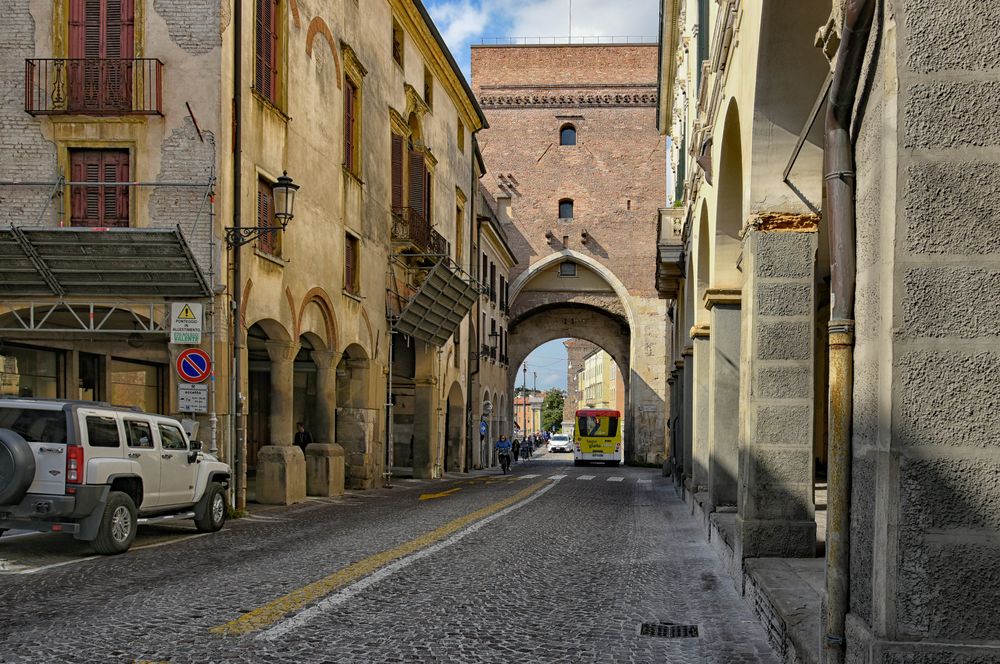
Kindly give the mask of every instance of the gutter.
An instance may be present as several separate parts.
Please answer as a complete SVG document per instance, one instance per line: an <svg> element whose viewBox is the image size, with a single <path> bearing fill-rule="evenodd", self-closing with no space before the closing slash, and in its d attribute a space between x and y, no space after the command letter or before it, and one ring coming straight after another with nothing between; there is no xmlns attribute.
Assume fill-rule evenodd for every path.
<svg viewBox="0 0 1000 664"><path fill-rule="evenodd" d="M850 555L850 529L853 396L856 265L856 165L851 133L854 106L876 7L876 0L846 0L845 19L829 96L825 125L824 182L828 205L827 217L830 230L831 274L831 319L829 323L829 408L828 492L826 560L826 630L824 645L827 664L843 664L846 656L845 623L849 605Z"/></svg>

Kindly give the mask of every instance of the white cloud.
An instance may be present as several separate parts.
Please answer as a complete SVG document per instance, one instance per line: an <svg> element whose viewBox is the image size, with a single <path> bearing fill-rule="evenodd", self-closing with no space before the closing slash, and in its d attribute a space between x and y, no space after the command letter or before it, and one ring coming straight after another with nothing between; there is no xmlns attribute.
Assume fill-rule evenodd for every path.
<svg viewBox="0 0 1000 664"><path fill-rule="evenodd" d="M477 8L470 0L452 0L431 5L428 10L439 29L445 41L453 50L459 45L463 45L474 37L481 35L490 19L490 2L481 2Z"/></svg>
<svg viewBox="0 0 1000 664"><path fill-rule="evenodd" d="M657 0L628 0L624 2L609 3L605 0L572 0L572 36L656 36L659 10ZM527 2L495 0L493 4L504 5L503 9L510 12L512 37L560 37L569 35L570 19L570 0L531 0Z"/></svg>

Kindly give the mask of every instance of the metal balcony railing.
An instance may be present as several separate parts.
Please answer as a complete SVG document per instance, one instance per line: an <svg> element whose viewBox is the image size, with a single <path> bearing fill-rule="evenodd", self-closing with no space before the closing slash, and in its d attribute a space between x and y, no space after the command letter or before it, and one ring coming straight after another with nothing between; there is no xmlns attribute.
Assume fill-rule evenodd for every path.
<svg viewBox="0 0 1000 664"><path fill-rule="evenodd" d="M430 253L431 249L431 236L432 230L429 223L425 219L421 211L416 208L408 207L393 207L392 212L392 223L391 236L393 241L408 243L421 252Z"/></svg>
<svg viewBox="0 0 1000 664"><path fill-rule="evenodd" d="M451 250L450 243L441 235L436 231L432 229L430 232L430 253L441 256L450 256Z"/></svg>
<svg viewBox="0 0 1000 664"><path fill-rule="evenodd" d="M114 59L80 58L44 59L26 59L25 68L25 111L33 115L78 114L97 115L162 114L162 62L157 59Z"/></svg>

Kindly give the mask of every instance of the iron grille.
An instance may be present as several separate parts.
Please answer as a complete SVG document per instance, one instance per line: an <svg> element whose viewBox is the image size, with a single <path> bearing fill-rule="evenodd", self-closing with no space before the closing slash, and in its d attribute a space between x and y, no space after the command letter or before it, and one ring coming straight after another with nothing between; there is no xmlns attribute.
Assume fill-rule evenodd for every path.
<svg viewBox="0 0 1000 664"><path fill-rule="evenodd" d="M640 635L661 638L699 638L699 631L697 625L681 625L670 623L641 623Z"/></svg>
<svg viewBox="0 0 1000 664"><path fill-rule="evenodd" d="M33 115L73 114L103 115L162 114L162 62L157 59L80 58L45 59L26 59L25 68L25 111Z"/></svg>

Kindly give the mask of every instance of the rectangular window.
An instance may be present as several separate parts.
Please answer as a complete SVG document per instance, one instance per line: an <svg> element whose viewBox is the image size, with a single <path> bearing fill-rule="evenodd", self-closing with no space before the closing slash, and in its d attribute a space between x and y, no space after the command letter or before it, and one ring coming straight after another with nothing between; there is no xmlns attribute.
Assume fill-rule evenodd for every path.
<svg viewBox="0 0 1000 664"><path fill-rule="evenodd" d="M495 303L497 301L496 280L496 265L491 262L490 265L490 300Z"/></svg>
<svg viewBox="0 0 1000 664"><path fill-rule="evenodd" d="M480 276L481 281L485 281L488 275L488 258L484 251L482 258L482 270Z"/></svg>
<svg viewBox="0 0 1000 664"><path fill-rule="evenodd" d="M359 246L359 239L349 233L345 235L345 258L344 287L347 292L356 295L360 293L359 267L360 267Z"/></svg>
<svg viewBox="0 0 1000 664"><path fill-rule="evenodd" d="M264 179L259 179L257 195L257 225L259 229L271 229L260 231L256 244L257 248L263 252L275 256L280 255L280 230L274 227L274 202L272 184Z"/></svg>
<svg viewBox="0 0 1000 664"><path fill-rule="evenodd" d="M500 277L499 299L500 303L500 307L502 311L506 311L506 279L502 274Z"/></svg>
<svg viewBox="0 0 1000 664"><path fill-rule="evenodd" d="M132 97L132 72L134 53L134 0L71 0L69 10L69 26L68 101L69 111L102 113L131 110Z"/></svg>
<svg viewBox="0 0 1000 664"><path fill-rule="evenodd" d="M71 186L71 225L85 227L129 227L129 187L125 185L109 185L100 183L126 183L130 181L129 150L88 150L71 150L70 155L71 177L72 182L95 183Z"/></svg>
<svg viewBox="0 0 1000 664"><path fill-rule="evenodd" d="M351 173L358 174L356 148L357 141L356 118L358 91L357 87L350 78L346 78L344 89L344 165Z"/></svg>
<svg viewBox="0 0 1000 664"><path fill-rule="evenodd" d="M163 450L187 451L187 444L181 431L175 427L167 425L160 424L159 429L161 441L161 446Z"/></svg>
<svg viewBox="0 0 1000 664"><path fill-rule="evenodd" d="M0 396L9 397L40 398L62 398L62 387L64 383L64 356L60 352L16 346L5 343L0 351ZM0 427L11 428L1 423Z"/></svg>
<svg viewBox="0 0 1000 664"><path fill-rule="evenodd" d="M86 416L86 425L88 437L88 443L91 447L114 448L120 447L119 434L115 417L97 416Z"/></svg>
<svg viewBox="0 0 1000 664"><path fill-rule="evenodd" d="M392 58L401 68L404 62L404 52L403 31L398 22L394 18L392 25Z"/></svg>
<svg viewBox="0 0 1000 664"><path fill-rule="evenodd" d="M257 93L273 104L277 106L278 52L278 26L279 0L255 0L255 39L254 46L255 72L254 87Z"/></svg>
<svg viewBox="0 0 1000 664"><path fill-rule="evenodd" d="M427 66L424 69L424 100L429 109L433 109L433 77Z"/></svg>
<svg viewBox="0 0 1000 664"><path fill-rule="evenodd" d="M465 151L465 130L464 123L459 119L457 127L457 142L459 151L464 155Z"/></svg>
<svg viewBox="0 0 1000 664"><path fill-rule="evenodd" d="M147 422L132 420L124 420L127 444L131 448L137 448L152 449L154 445L150 424Z"/></svg>
<svg viewBox="0 0 1000 664"><path fill-rule="evenodd" d="M164 371L162 365L149 364L117 359L112 358L111 367L111 402L117 405L137 407L146 412L162 412L164 394L162 389Z"/></svg>

